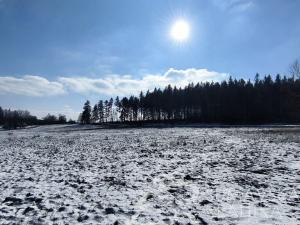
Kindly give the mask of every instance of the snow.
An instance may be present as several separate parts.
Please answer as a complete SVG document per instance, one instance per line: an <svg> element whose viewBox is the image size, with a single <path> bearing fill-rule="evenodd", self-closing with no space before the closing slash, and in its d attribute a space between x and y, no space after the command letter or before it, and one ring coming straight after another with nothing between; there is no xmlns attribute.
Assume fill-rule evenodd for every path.
<svg viewBox="0 0 300 225"><path fill-rule="evenodd" d="M194 128L186 128L102 129L98 126L56 125L35 127L13 131L0 131L0 224L212 224L300 224L300 152L299 131L294 128Z"/></svg>

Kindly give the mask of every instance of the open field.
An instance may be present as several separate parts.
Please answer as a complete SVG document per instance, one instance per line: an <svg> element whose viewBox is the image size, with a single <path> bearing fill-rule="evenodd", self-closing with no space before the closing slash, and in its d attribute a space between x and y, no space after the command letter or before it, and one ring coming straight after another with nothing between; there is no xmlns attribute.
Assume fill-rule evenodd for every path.
<svg viewBox="0 0 300 225"><path fill-rule="evenodd" d="M171 128L123 129L100 129L96 126L47 126L11 131L0 131L0 224L139 224L204 224L285 224L300 224L300 135L299 128Z"/></svg>

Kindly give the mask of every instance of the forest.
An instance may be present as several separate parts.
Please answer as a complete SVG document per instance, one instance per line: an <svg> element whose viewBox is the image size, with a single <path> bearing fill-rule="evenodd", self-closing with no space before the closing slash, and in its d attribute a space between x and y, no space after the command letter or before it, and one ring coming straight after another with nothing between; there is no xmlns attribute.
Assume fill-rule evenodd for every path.
<svg viewBox="0 0 300 225"><path fill-rule="evenodd" d="M121 122L127 123L142 122L176 122L181 121L186 122L240 124L290 123L300 123L300 78L294 75L289 77L277 75L274 80L270 75L261 78L257 73L253 81L241 79L238 80L231 77L227 80L220 82L206 82L194 84L190 83L187 87L181 88L173 87L169 85L163 89L156 88L152 91L140 92L139 96L132 96L120 98L117 96L115 99L111 98L105 101L101 100L92 107L89 101L85 102L82 113L79 115L78 122L83 124Z"/></svg>
<svg viewBox="0 0 300 225"><path fill-rule="evenodd" d="M14 129L27 126L34 125L40 125L59 124L63 124L67 123L67 119L65 115L60 114L57 116L49 114L48 114L44 117L41 119L39 119L35 116L31 115L29 111L25 110L16 110L4 109L0 106L0 128L1 126L5 129ZM74 121L70 120L69 119L68 123L74 123Z"/></svg>

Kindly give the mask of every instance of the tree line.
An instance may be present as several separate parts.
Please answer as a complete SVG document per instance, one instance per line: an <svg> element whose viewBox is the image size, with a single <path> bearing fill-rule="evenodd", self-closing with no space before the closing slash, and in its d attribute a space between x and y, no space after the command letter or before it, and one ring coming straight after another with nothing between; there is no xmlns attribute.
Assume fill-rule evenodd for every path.
<svg viewBox="0 0 300 225"><path fill-rule="evenodd" d="M63 124L67 123L67 120L65 115L60 114L57 116L49 114L48 114L44 117L41 119L39 119L35 116L31 115L29 111L25 110L16 110L4 109L0 106L0 126L1 126L6 129L14 129L31 125L40 125L59 124ZM68 123L75 123L75 121L69 120Z"/></svg>
<svg viewBox="0 0 300 225"><path fill-rule="evenodd" d="M300 81L299 72L298 74L289 77L277 75L274 79L269 75L262 78L256 73L254 81L241 79L236 79L230 78L221 82L204 82L195 84L191 83L183 88L173 87L169 85L163 89L156 88L152 91L140 92L139 96L132 96L105 100L101 100L91 108L89 100L85 102L82 112L79 117L79 122L86 124L94 123L150 121L154 122L159 121L178 121L212 123L249 124L276 123L300 123Z"/></svg>

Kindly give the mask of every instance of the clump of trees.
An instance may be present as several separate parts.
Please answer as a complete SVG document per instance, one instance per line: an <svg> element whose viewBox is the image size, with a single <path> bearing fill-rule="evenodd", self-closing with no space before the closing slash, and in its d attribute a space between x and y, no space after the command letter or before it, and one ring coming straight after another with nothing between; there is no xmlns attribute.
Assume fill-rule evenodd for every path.
<svg viewBox="0 0 300 225"><path fill-rule="evenodd" d="M0 107L0 126L1 126L5 129L14 129L31 125L62 124L63 124L67 123L67 120L65 115L60 114L58 117L54 115L49 114L43 118L39 119L35 116L31 115L29 111L25 110L18 110L2 109L2 107ZM69 120L68 123L76 123L75 122L75 121Z"/></svg>
<svg viewBox="0 0 300 225"><path fill-rule="evenodd" d="M114 118L116 113L113 107L113 102L114 104L113 98L108 99L110 100L106 100L104 101L100 100L97 104L95 104L93 108L90 105L90 101L86 101L83 107L83 112L79 115L78 122L82 123L83 124L97 123L112 122L117 120Z"/></svg>
<svg viewBox="0 0 300 225"><path fill-rule="evenodd" d="M27 125L32 125L37 123L38 121L37 117L33 116L27 111L22 110L18 110L2 109L0 106L0 125L1 125L6 129L15 129L18 127L23 127Z"/></svg>
<svg viewBox="0 0 300 225"><path fill-rule="evenodd" d="M41 123L50 125L51 124L63 124L67 123L67 120L65 115L59 114L58 117L54 115L48 114L41 120Z"/></svg>
<svg viewBox="0 0 300 225"><path fill-rule="evenodd" d="M220 82L206 82L194 84L192 83L183 88L173 87L170 85L163 89L155 88L153 91L141 92L138 97L134 96L112 99L103 101L101 100L91 108L89 100L85 103L83 111L78 121L85 124L92 123L102 123L118 121L123 122L148 121L179 121L213 123L248 124L300 122L300 85L299 64L293 63L293 73L291 77L277 75L274 79L269 75L262 78L256 73L254 81L241 79L238 80L231 77L227 80Z"/></svg>

